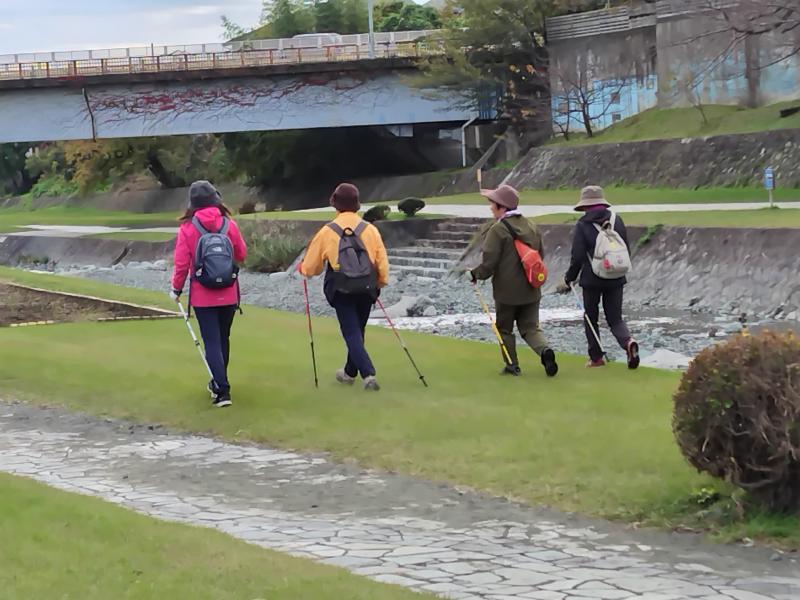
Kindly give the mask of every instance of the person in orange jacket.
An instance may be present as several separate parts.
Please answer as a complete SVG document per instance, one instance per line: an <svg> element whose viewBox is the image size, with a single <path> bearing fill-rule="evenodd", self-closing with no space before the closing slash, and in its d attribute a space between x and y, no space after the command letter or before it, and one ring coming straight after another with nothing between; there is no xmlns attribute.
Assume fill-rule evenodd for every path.
<svg viewBox="0 0 800 600"><path fill-rule="evenodd" d="M351 386L359 375L363 378L365 390L380 390L376 377L376 370L365 346L365 331L372 307L378 298L381 289L389 283L389 265L386 250L379 231L375 226L362 220L357 212L360 208L358 187L344 182L336 188L329 202L337 211L337 217L318 232L312 240L298 269L302 276L313 277L325 272L324 292L329 303L335 310L348 352L345 366L337 371L336 380Z"/></svg>

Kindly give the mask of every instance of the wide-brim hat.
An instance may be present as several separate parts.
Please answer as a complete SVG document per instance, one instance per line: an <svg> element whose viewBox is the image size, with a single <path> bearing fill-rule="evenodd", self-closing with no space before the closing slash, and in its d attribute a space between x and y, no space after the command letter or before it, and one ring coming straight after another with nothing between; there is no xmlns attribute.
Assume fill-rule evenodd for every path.
<svg viewBox="0 0 800 600"><path fill-rule="evenodd" d="M516 210L519 205L519 193L510 185L504 184L495 189L481 189L481 195L498 205L506 208L510 210Z"/></svg>
<svg viewBox="0 0 800 600"><path fill-rule="evenodd" d="M575 211L582 211L587 208L593 206L604 206L609 207L612 205L605 199L603 187L598 186L586 186L581 190L580 199L574 208Z"/></svg>

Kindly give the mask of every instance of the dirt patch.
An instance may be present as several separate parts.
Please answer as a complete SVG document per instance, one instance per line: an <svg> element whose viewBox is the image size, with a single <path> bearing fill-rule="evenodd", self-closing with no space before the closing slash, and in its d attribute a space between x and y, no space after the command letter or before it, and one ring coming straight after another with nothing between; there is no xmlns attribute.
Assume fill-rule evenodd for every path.
<svg viewBox="0 0 800 600"><path fill-rule="evenodd" d="M0 326L10 326L41 322L67 322L113 320L143 318L162 318L176 316L168 311L88 297L37 289L6 283L0 283Z"/></svg>

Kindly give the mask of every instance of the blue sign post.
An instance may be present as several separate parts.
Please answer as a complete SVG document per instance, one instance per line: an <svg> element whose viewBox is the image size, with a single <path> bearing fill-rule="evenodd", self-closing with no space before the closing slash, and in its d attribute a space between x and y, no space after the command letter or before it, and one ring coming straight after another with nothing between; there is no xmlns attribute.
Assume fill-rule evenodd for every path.
<svg viewBox="0 0 800 600"><path fill-rule="evenodd" d="M764 174L764 185L769 194L770 207L774 208L773 192L775 188L775 184L774 171L772 167L766 167Z"/></svg>

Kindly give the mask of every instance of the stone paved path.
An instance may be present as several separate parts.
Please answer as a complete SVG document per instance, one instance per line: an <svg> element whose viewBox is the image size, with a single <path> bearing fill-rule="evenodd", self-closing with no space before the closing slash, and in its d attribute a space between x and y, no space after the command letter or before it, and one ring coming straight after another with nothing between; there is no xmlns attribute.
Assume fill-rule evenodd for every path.
<svg viewBox="0 0 800 600"><path fill-rule="evenodd" d="M695 536L630 531L602 522L532 508L402 476L364 472L354 466L330 463L324 456L229 444L203 437L180 435L154 428L16 404L0 403L0 471L31 477L61 489L93 495L155 517L213 527L255 544L342 567L360 575L456 599L523 600L684 600L795 600L800 597L800 568L790 555L775 563L766 549L708 545Z"/></svg>

